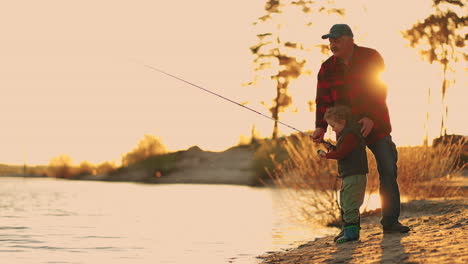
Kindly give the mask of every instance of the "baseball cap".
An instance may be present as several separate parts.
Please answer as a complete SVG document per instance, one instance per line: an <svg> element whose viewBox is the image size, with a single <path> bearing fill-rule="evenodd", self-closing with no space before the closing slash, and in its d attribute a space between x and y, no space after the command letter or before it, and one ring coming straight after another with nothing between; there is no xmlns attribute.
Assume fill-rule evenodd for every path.
<svg viewBox="0 0 468 264"><path fill-rule="evenodd" d="M346 24L336 24L332 26L328 34L323 35L322 38L323 39L331 38L333 39L338 38L342 36L348 36L353 37L353 34L351 28Z"/></svg>

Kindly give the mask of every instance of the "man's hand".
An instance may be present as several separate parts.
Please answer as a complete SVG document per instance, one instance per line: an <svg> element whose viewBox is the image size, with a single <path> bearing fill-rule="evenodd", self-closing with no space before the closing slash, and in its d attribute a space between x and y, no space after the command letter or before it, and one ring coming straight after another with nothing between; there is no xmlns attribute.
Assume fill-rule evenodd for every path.
<svg viewBox="0 0 468 264"><path fill-rule="evenodd" d="M358 121L359 124L362 124L361 132L363 136L363 137L367 137L367 136L371 131L374 125L374 123L370 118L366 117L365 117Z"/></svg>
<svg viewBox="0 0 468 264"><path fill-rule="evenodd" d="M325 130L324 128L317 128L314 132L312 136L312 138L315 143L319 143L322 142L323 138L324 138Z"/></svg>

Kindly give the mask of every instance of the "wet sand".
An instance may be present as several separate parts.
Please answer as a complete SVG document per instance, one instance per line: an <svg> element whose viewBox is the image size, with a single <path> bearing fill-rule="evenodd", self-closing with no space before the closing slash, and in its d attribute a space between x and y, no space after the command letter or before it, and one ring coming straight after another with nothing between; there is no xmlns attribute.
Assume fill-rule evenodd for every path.
<svg viewBox="0 0 468 264"><path fill-rule="evenodd" d="M402 214L400 219L403 224L410 226L411 230L408 234L383 234L379 221L379 216L371 216L363 219L360 240L337 245L333 241L333 237L329 236L312 241L293 249L277 252L270 252L257 258L263 259L263 263L273 264L312 263L438 263L468 263L468 199L464 197L437 199L431 199L415 201L402 205Z"/></svg>

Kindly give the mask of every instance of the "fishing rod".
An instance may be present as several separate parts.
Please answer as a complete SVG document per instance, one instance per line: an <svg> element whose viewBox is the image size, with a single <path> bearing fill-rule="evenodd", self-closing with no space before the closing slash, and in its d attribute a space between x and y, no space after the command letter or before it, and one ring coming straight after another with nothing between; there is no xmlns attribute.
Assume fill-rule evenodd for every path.
<svg viewBox="0 0 468 264"><path fill-rule="evenodd" d="M312 137L312 134L305 132L294 127L288 124L271 117L260 112L228 98L198 85L181 78L172 74L166 72L155 67L146 64L142 64L148 68L166 75L188 84L225 100L232 103L251 111L259 115L274 121L280 124L298 132L304 135ZM321 143L326 145L328 150L329 149L335 149L336 147L331 143L322 139Z"/></svg>

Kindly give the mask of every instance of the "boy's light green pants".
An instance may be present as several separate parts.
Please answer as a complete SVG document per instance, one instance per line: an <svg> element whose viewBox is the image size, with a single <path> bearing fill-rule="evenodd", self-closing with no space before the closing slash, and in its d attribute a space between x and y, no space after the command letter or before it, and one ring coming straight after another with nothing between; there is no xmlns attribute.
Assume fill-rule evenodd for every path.
<svg viewBox="0 0 468 264"><path fill-rule="evenodd" d="M342 184L340 192L340 203L344 224L359 224L359 208L363 203L367 181L367 178L365 174L361 174L357 175L353 175L345 176L342 180Z"/></svg>

